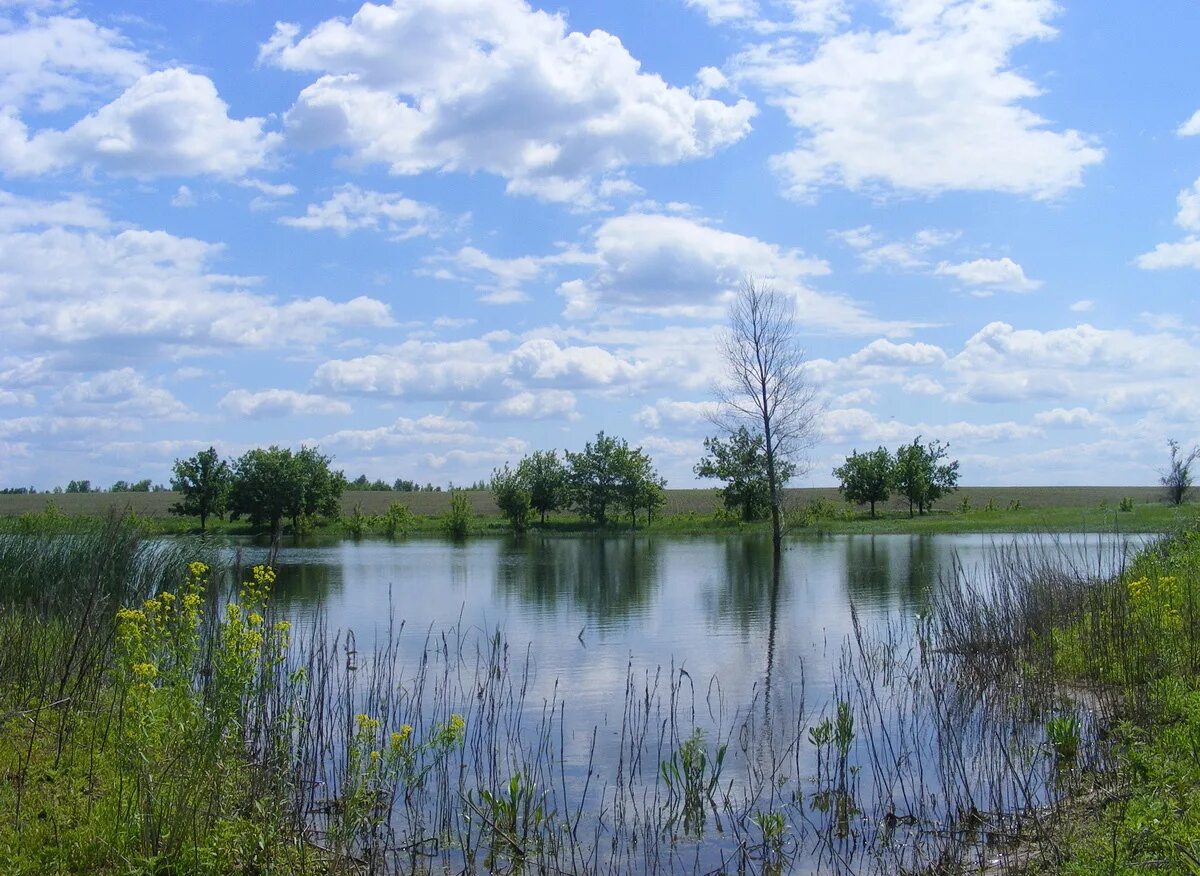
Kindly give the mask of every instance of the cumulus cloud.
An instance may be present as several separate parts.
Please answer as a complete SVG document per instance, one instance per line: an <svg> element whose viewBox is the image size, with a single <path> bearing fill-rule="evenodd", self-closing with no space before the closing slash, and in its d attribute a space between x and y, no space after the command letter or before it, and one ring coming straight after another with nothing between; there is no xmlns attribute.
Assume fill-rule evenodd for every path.
<svg viewBox="0 0 1200 876"><path fill-rule="evenodd" d="M1141 335L1128 330L1102 330L1086 324L1047 331L1027 329L1019 330L1003 322L992 322L968 339L961 351L945 363L947 370L959 380L959 397L979 401L1011 401L1048 397L1095 398L1098 394L1120 385L1144 393L1148 386L1166 387L1169 383L1187 381L1189 364L1199 352L1184 340L1170 335Z"/></svg>
<svg viewBox="0 0 1200 876"><path fill-rule="evenodd" d="M1187 120L1179 126L1176 133L1180 136L1195 136L1200 135L1200 110L1198 110Z"/></svg>
<svg viewBox="0 0 1200 876"><path fill-rule="evenodd" d="M208 348L265 344L275 348L290 344L314 346L348 327L385 327L394 323L384 302L361 296L341 303L322 297L280 300L256 290L257 279L218 273L211 268L220 257L222 245L139 228L109 231L102 215L84 201L41 202L0 198L0 216L18 226L0 231L0 263L4 264L4 294L0 299L0 322L6 326L6 340L14 350L29 346L42 350L104 348L111 357L157 356L164 348L177 356Z"/></svg>
<svg viewBox="0 0 1200 876"><path fill-rule="evenodd" d="M935 436L954 445L969 445L1025 440L1042 435L1042 430L1038 427L1010 421L979 423L962 421L946 422L921 422L907 423L892 419L882 419L861 407L829 410L820 421L820 427L826 441L844 445L894 444L911 441L918 436Z"/></svg>
<svg viewBox="0 0 1200 876"><path fill-rule="evenodd" d="M636 421L646 430L658 430L664 427L694 429L711 422L720 412L720 405L714 401L683 401L661 398L652 405L643 406L636 416Z"/></svg>
<svg viewBox="0 0 1200 876"><path fill-rule="evenodd" d="M14 175L36 175L69 167L80 167L142 178L207 174L234 178L263 165L280 138L278 134L263 132L263 118L232 119L212 80L178 67L142 75L114 100L65 130L43 129L31 135L12 105L0 110L0 167Z"/></svg>
<svg viewBox="0 0 1200 876"><path fill-rule="evenodd" d="M528 391L518 393L495 404L490 410L490 415L497 418L529 420L541 420L555 418L576 419L579 415L576 409L577 400L575 394L567 390L552 389L532 392Z"/></svg>
<svg viewBox="0 0 1200 876"><path fill-rule="evenodd" d="M217 404L223 411L247 418L263 418L305 415L349 415L352 411L351 405L343 401L323 396L282 389L272 389L256 392L240 389L228 392Z"/></svg>
<svg viewBox="0 0 1200 876"><path fill-rule="evenodd" d="M118 31L99 26L85 18L69 15L27 15L24 20L6 18L0 10L0 105L21 109L30 108L40 112L51 112L104 95L115 87L125 87L147 71L144 54L132 49Z"/></svg>
<svg viewBox="0 0 1200 876"><path fill-rule="evenodd" d="M633 213L605 220L594 233L593 250L598 267L590 277L565 281L556 290L566 301L564 315L575 320L601 313L607 316L623 313L722 320L732 295L744 278L751 275L793 298L804 317L804 329L842 334L907 333L915 324L875 319L853 300L838 294L815 291L806 285L808 278L830 273L826 261L752 237L718 229L695 219L674 215Z"/></svg>
<svg viewBox="0 0 1200 876"><path fill-rule="evenodd" d="M21 196L5 191L0 191L0 233L19 228L35 228L53 226L94 229L104 229L109 227L110 221L99 205L91 199L80 195L69 195L59 200L49 201Z"/></svg>
<svg viewBox="0 0 1200 876"><path fill-rule="evenodd" d="M90 414L111 417L140 417L150 420L173 420L190 418L191 412L166 389L149 384L142 375L130 367L100 372L86 379L76 381L56 393L54 401L59 409L77 416Z"/></svg>
<svg viewBox="0 0 1200 876"><path fill-rule="evenodd" d="M1072 129L1056 130L1050 122L1022 104L1042 93L1034 82L1012 68L1011 53L1022 44L1055 36L1050 22L1059 9L1054 0L897 0L882 5L892 27L878 30L854 28L825 39L810 56L788 40L754 47L734 61L735 78L766 88L772 103L782 108L798 134L797 148L772 159L788 195L809 199L823 186L842 185L855 190L877 185L899 191L933 194L953 190L992 190L1050 199L1081 183L1084 169L1103 160L1103 150L1088 136Z"/></svg>
<svg viewBox="0 0 1200 876"><path fill-rule="evenodd" d="M934 271L937 275L953 277L968 286L979 288L1004 290L1018 292L1030 292L1042 286L1042 282L1026 277L1023 267L1007 257L998 259L978 259L959 263L941 262Z"/></svg>
<svg viewBox="0 0 1200 876"><path fill-rule="evenodd" d="M1159 243L1153 250L1137 257L1136 264L1144 270L1157 270L1179 268L1189 268L1200 269L1200 236L1190 234L1180 241ZM1200 178L1190 188L1182 190L1177 197L1177 207L1176 224L1187 231L1200 233Z"/></svg>
<svg viewBox="0 0 1200 876"><path fill-rule="evenodd" d="M756 107L746 100L730 105L669 84L655 74L645 72L617 38L603 31L569 32L564 17L533 9L522 0L470 0L449 4L436 0L416 0L390 5L364 4L350 20L329 19L302 36L298 26L280 23L261 49L260 60L285 69L319 74L301 93L286 117L288 134L294 143L312 148L343 146L364 162L383 163L398 175L438 170L493 173L507 179L508 192L582 204L592 198L595 181L636 164L667 164L708 156L746 135Z"/></svg>
<svg viewBox="0 0 1200 876"><path fill-rule="evenodd" d="M363 189L348 183L337 190L323 204L309 204L304 216L279 218L280 223L307 230L331 230L343 236L355 230L366 229L383 231L395 239L405 239L430 233L439 216L437 208L405 197L397 193L384 193Z"/></svg>

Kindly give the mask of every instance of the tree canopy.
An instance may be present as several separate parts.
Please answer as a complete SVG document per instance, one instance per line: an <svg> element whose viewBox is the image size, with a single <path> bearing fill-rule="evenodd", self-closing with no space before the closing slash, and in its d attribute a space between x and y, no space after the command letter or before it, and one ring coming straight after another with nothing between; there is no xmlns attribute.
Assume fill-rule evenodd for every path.
<svg viewBox="0 0 1200 876"><path fill-rule="evenodd" d="M935 440L926 445L920 443L921 439L918 435L911 444L904 445L896 451L894 466L894 482L896 490L908 499L911 517L915 508L918 513L923 514L930 509L933 502L957 488L959 461L942 462L948 455L949 445Z"/></svg>
<svg viewBox="0 0 1200 876"><path fill-rule="evenodd" d="M707 455L693 468L697 476L725 481L727 485L722 490L723 501L726 509L739 514L742 520L747 522L762 519L770 513L771 497L764 437L759 433L753 432L743 424L723 440L719 436L706 438L704 444ZM795 465L787 460L778 460L776 466L779 480L784 483L794 475Z"/></svg>
<svg viewBox="0 0 1200 876"><path fill-rule="evenodd" d="M876 502L888 501L895 478L895 468L892 456L886 447L881 446L875 450L860 454L855 449L842 465L834 469L832 474L840 480L839 489L847 500L860 505L869 503L872 518L876 517Z"/></svg>
<svg viewBox="0 0 1200 876"><path fill-rule="evenodd" d="M266 449L252 449L238 459L233 468L233 485L230 504L231 516L236 519L245 515L253 526L267 529L275 538L281 533L283 521L289 518L295 531L301 531L313 518L336 516L340 509L340 499L345 486L343 473L329 469L330 458L322 454L314 447L302 447L297 454L286 448L272 446Z"/></svg>
<svg viewBox="0 0 1200 876"><path fill-rule="evenodd" d="M205 530L208 516L220 517L225 513L232 485L232 469L226 461L220 459L215 448L211 447L187 459L178 459L174 462L171 488L181 494L180 500L171 506L170 513L182 516L199 516L201 531Z"/></svg>

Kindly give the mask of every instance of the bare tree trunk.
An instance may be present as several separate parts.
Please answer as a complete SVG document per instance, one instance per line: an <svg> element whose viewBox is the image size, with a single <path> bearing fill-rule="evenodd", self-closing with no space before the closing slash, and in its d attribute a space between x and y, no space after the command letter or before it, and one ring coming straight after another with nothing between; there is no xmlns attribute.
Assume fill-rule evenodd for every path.
<svg viewBox="0 0 1200 876"><path fill-rule="evenodd" d="M815 441L820 405L804 371L803 353L795 338L794 303L789 297L745 278L730 310L730 327L722 348L729 375L729 383L715 388L723 410L713 421L730 435L748 424L762 436L771 515L773 549L777 558L781 550L783 518L781 503L782 483L803 468L803 454Z"/></svg>

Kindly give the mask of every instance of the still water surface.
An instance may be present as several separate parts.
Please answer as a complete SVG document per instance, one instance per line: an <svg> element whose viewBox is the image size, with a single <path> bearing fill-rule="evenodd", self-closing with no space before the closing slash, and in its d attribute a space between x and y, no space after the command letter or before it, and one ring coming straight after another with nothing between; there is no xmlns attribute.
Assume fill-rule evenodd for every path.
<svg viewBox="0 0 1200 876"><path fill-rule="evenodd" d="M810 703L825 698L843 641L852 633L851 604L867 623L884 616L922 612L956 559L968 570L982 569L997 546L1013 543L1013 535L843 535L794 538L786 542L778 590L772 587L770 538L741 535L530 536L519 538L478 538L459 544L437 539L413 539L398 542L352 541L282 550L278 596L287 614L300 623L322 614L330 630L354 629L359 647L369 649L394 621L405 623L401 642L420 654L427 634L453 629L490 634L500 631L513 648L530 650L535 673L534 692L548 693L555 684L575 720L586 725L604 723L609 707L620 709L628 670L641 671L674 664L702 685L717 677L725 692L753 691L768 679L781 687L805 681ZM1114 536L1059 537L1052 550L1111 556Z"/></svg>
<svg viewBox="0 0 1200 876"><path fill-rule="evenodd" d="M390 641L406 679L448 632L447 673L468 679L454 705L475 722L488 685L470 666L499 636L515 659L520 689L513 726L536 726L548 702L560 717L553 736L561 756L563 798L584 800L600 835L612 828L610 871L655 870L655 864L635 866L637 834L609 824L613 806L640 799L652 810L662 802L657 763L671 754L653 741L670 727L676 745L696 724L711 741L734 741L726 771L739 788L749 787L751 774L767 778L752 795L784 787L778 741L800 739L812 720L829 711L855 615L865 628L888 626L904 639L915 627L901 621L928 613L941 580L957 567L985 587L988 562L1021 537L978 535L799 536L786 542L777 585L773 577L770 538L744 535L670 535L478 537L458 544L438 539L342 542L284 549L278 559L277 605L301 630L319 621L329 632L353 629L359 654L369 655ZM1094 574L1105 574L1145 538L1090 535L1026 541L1026 546ZM671 839L665 850L672 870L705 872L724 865L737 836L710 832L690 845ZM821 771L812 746L791 747L787 769L798 783ZM824 872L829 862L817 846L799 849L791 862L791 872ZM921 745L904 759L935 771L939 752ZM880 791L863 788L856 803L869 813ZM887 705L875 715L886 730L901 714ZM629 732L642 719L649 736L631 747ZM245 546L241 562L261 562L261 549ZM649 768L620 766L645 751ZM588 797L593 763L604 777ZM473 783L506 778L502 767L496 776L475 775ZM860 745L850 756L855 770L862 766ZM774 807L776 793L751 804ZM798 836L804 828L794 817L791 828ZM785 811L803 813L801 803Z"/></svg>

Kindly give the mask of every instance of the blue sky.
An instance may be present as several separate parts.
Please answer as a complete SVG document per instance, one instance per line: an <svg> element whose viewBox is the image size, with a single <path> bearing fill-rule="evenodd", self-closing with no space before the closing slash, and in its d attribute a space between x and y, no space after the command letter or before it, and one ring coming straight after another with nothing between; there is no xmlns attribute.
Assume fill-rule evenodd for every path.
<svg viewBox="0 0 1200 876"><path fill-rule="evenodd" d="M716 349L731 291L749 274L794 298L811 378L827 407L801 484L824 485L847 452L924 437L948 440L967 484L1140 484L1154 482L1169 439L1200 440L1200 332L1194 290L1200 268L1200 94L1193 50L1200 4L1021 0L651 0L538 6L514 0L399 0L395 3L0 2L0 484L48 487L71 480L168 479L172 460L213 444L229 456L266 444L318 443L350 475L465 484L537 448L578 448L601 428L647 448L672 486L691 486L721 363Z"/></svg>

